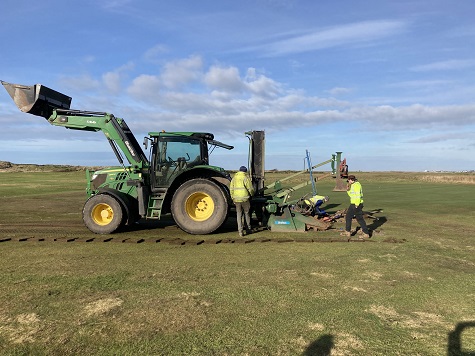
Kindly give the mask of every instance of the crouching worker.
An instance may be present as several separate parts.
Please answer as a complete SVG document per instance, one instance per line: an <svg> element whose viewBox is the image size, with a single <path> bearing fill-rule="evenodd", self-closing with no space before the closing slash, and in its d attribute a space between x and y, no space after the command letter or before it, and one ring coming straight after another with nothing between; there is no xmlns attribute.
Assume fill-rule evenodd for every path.
<svg viewBox="0 0 475 356"><path fill-rule="evenodd" d="M251 180L247 174L247 169L245 166L241 166L238 172L234 176L230 184L230 189L231 197L236 207L237 219L238 228L239 236L243 237L243 229L242 212L244 211L245 222L246 226L244 226L247 234L251 234L250 199L254 193L254 188L253 188Z"/></svg>
<svg viewBox="0 0 475 356"><path fill-rule="evenodd" d="M325 203L329 201L329 196L324 196L316 195L304 200L304 202L310 206L312 206L314 211L312 215L315 216L322 217L327 215L326 211L321 208L321 206Z"/></svg>

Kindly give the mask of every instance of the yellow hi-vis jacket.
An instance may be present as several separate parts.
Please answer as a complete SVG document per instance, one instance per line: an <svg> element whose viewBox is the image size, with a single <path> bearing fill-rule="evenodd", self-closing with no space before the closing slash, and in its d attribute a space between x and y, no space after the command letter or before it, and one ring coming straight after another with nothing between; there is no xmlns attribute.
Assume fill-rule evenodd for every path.
<svg viewBox="0 0 475 356"><path fill-rule="evenodd" d="M356 205L354 206L358 206L363 203L363 193L361 184L358 182L354 182L351 186L347 193L349 195L350 199L350 203Z"/></svg>
<svg viewBox="0 0 475 356"><path fill-rule="evenodd" d="M325 198L325 196L316 195L304 200L304 202L310 205L314 205L320 200L324 200Z"/></svg>
<svg viewBox="0 0 475 356"><path fill-rule="evenodd" d="M230 184L230 189L231 197L234 202L244 202L250 199L250 198L254 193L254 191L251 180L245 172L238 171L234 176Z"/></svg>

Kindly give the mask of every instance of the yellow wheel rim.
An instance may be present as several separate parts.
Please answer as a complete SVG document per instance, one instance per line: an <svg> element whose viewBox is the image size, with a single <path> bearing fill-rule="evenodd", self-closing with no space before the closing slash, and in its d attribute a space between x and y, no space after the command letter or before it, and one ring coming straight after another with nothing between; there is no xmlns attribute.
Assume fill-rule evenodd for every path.
<svg viewBox="0 0 475 356"><path fill-rule="evenodd" d="M202 192L197 192L192 194L186 199L185 206L186 213L189 217L195 221L205 221L211 217L214 211L215 207L213 199L207 194Z"/></svg>
<svg viewBox="0 0 475 356"><path fill-rule="evenodd" d="M92 208L91 216L94 222L99 225L104 226L110 224L112 221L114 216L114 212L111 206L107 204L103 203L102 203L95 205L93 209Z"/></svg>

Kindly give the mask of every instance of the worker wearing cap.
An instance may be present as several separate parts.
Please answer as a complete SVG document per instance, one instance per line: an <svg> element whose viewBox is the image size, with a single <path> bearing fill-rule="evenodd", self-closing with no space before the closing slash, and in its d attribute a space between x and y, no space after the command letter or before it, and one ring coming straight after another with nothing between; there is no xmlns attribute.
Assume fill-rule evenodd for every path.
<svg viewBox="0 0 475 356"><path fill-rule="evenodd" d="M304 200L304 202L310 206L314 206L315 215L319 216L323 216L327 215L326 211L321 208L321 206L325 203L329 201L329 197L327 196L315 195L310 198Z"/></svg>
<svg viewBox="0 0 475 356"><path fill-rule="evenodd" d="M236 207L237 219L238 228L239 236L243 237L242 211L244 211L245 222L247 227L246 228L247 235L251 233L250 203L250 198L254 193L254 189L251 181L247 173L247 169L245 166L241 166L238 172L237 171L230 183L230 189L231 197Z"/></svg>
<svg viewBox="0 0 475 356"><path fill-rule="evenodd" d="M350 198L350 205L347 210L346 215L346 222L345 231L340 235L345 236L351 236L351 228L353 216L355 216L357 221L362 229L363 234L363 238L368 238L370 237L368 228L365 221L363 217L363 192L361 184L359 183L354 175L349 175L347 181L348 182L347 189L347 193Z"/></svg>

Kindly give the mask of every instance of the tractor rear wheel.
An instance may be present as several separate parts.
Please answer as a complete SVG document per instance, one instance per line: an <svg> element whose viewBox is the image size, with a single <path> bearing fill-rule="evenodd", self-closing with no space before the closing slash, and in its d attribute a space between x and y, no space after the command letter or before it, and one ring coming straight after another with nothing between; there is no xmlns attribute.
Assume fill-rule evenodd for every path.
<svg viewBox="0 0 475 356"><path fill-rule="evenodd" d="M123 212L121 204L112 196L105 194L99 194L93 196L86 201L83 210L83 220L87 228L91 231L97 234L109 234L114 232L121 226L123 219Z"/></svg>
<svg viewBox="0 0 475 356"><path fill-rule="evenodd" d="M208 234L213 232L219 228L226 220L228 213L228 204L224 190L220 185L210 180L198 178L199 179L193 179L181 185L174 194L171 204L171 210L174 220L181 229L191 234Z"/></svg>

